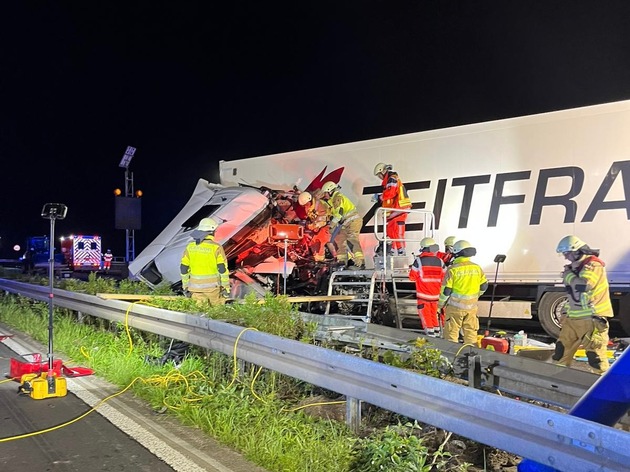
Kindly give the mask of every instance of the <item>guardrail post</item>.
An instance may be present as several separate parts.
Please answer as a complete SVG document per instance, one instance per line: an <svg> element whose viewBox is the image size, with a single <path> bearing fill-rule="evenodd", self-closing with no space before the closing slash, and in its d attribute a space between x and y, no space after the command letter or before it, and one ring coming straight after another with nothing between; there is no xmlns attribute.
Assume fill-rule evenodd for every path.
<svg viewBox="0 0 630 472"><path fill-rule="evenodd" d="M479 355L468 355L468 382L470 386L477 389L481 388L481 359Z"/></svg>
<svg viewBox="0 0 630 472"><path fill-rule="evenodd" d="M360 429L361 419L361 401L355 398L347 397L346 400L346 424L354 433L358 433Z"/></svg>

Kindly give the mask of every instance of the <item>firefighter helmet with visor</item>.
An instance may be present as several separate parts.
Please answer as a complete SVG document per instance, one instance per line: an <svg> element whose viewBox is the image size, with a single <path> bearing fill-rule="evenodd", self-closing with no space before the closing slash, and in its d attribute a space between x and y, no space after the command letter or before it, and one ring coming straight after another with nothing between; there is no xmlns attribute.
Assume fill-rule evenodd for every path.
<svg viewBox="0 0 630 472"><path fill-rule="evenodd" d="M448 236L444 241L444 246L447 247L452 247L456 241L456 240L455 236Z"/></svg>
<svg viewBox="0 0 630 472"><path fill-rule="evenodd" d="M336 182L329 181L325 183L324 183L322 187L322 192L331 194L339 188L338 184L334 183Z"/></svg>
<svg viewBox="0 0 630 472"><path fill-rule="evenodd" d="M375 168L374 169L374 175L380 178L384 177L386 172L392 169L392 166L381 162L381 163L376 164Z"/></svg>
<svg viewBox="0 0 630 472"><path fill-rule="evenodd" d="M557 253L564 253L569 252L576 251L586 246L586 243L581 240L581 239L574 235L568 235L561 239L558 244L556 250Z"/></svg>
<svg viewBox="0 0 630 472"><path fill-rule="evenodd" d="M429 237L424 237L420 242L420 247L423 248L428 248L432 246L436 245L436 243L434 239Z"/></svg>
<svg viewBox="0 0 630 472"><path fill-rule="evenodd" d="M298 196L298 202L301 206L305 206L308 203L312 201L312 196L310 192L304 191L305 192L301 192Z"/></svg>
<svg viewBox="0 0 630 472"><path fill-rule="evenodd" d="M201 220L197 229L200 231L214 232L217 228L218 227L218 223L212 218L207 217L209 218L204 218Z"/></svg>

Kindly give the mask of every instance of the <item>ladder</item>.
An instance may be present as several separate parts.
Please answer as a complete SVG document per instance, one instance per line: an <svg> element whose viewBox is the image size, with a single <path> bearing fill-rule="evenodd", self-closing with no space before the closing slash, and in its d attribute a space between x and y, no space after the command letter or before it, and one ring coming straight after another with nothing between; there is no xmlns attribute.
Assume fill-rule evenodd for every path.
<svg viewBox="0 0 630 472"><path fill-rule="evenodd" d="M348 269L332 272L329 281L328 296L355 294L355 300L340 302L340 306L347 309L350 305L343 307L344 304L358 304L357 309L350 309L350 316L339 312L342 316L370 323L374 311L380 308L386 311L390 309L390 295L392 295L395 303L394 323L397 329L421 330L422 326L418 317L415 285L409 278L409 265L414 261L409 251L407 256L388 254L388 245L393 241L404 241L409 249L410 243L419 243L423 237L434 234L434 216L429 210L417 209L396 210L409 213L408 229L421 232L414 237L397 240L388 239L385 231L387 215L390 209L378 208L374 217L374 235L379 244L381 254L374 257L374 270L356 270ZM331 299L326 304L325 315L331 314ZM391 294L387 287L391 286Z"/></svg>
<svg viewBox="0 0 630 472"><path fill-rule="evenodd" d="M418 315L415 283L410 280L408 274L408 270L403 271L399 270L391 271L391 281L396 310L395 317L396 328L403 330L421 330L422 326Z"/></svg>
<svg viewBox="0 0 630 472"><path fill-rule="evenodd" d="M358 305L351 308L352 314L344 315L349 318L359 320L367 323L371 322L373 313L382 305L386 305L385 310L389 309L389 299L392 294L395 305L395 312L393 318L396 329L417 330L422 328L418 317L415 285L408 277L408 265L403 268L388 271L380 270L342 270L333 272L330 277L327 295L329 299L326 305L325 315L331 314L331 298L335 296L353 294L355 298L342 303ZM391 287L391 293L387 288L388 283Z"/></svg>
<svg viewBox="0 0 630 472"><path fill-rule="evenodd" d="M349 293L356 295L354 299L343 302L349 304L354 304L358 305L358 309L353 309L353 314L347 315L347 318L361 320L369 324L375 300L377 303L388 302L380 297L380 291L375 290L377 283L381 278L382 272L375 270L352 270L346 269L332 272L330 277L327 295L330 297L334 295L345 295ZM329 316L331 308L331 301L327 301L325 314ZM365 306L365 312L361 309ZM378 298L375 299L375 293Z"/></svg>

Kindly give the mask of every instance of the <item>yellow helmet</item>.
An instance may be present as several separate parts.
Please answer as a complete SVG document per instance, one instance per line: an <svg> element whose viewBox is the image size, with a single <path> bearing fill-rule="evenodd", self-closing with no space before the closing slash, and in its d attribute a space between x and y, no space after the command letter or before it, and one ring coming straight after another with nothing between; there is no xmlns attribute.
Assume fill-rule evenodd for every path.
<svg viewBox="0 0 630 472"><path fill-rule="evenodd" d="M446 247L450 246L452 247L456 241L456 237L454 236L448 236L444 241L444 246Z"/></svg>
<svg viewBox="0 0 630 472"><path fill-rule="evenodd" d="M568 235L561 239L558 244L556 250L557 253L563 253L567 252L576 251L586 246L586 243L576 236L572 235Z"/></svg>
<svg viewBox="0 0 630 472"><path fill-rule="evenodd" d="M207 217L209 218L203 218L200 222L197 229L200 231L214 232L217 228L219 224L212 218Z"/></svg>
<svg viewBox="0 0 630 472"><path fill-rule="evenodd" d="M436 243L434 239L429 237L424 237L420 242L420 247L423 248L428 248L432 246L436 245Z"/></svg>
<svg viewBox="0 0 630 472"><path fill-rule="evenodd" d="M476 254L476 248L473 247L469 241L463 240L458 240L453 246L453 254L458 255L466 250L465 255L470 255L471 256Z"/></svg>
<svg viewBox="0 0 630 472"><path fill-rule="evenodd" d="M303 206L312 201L312 197L311 193L304 191L299 194L298 199L298 203L302 206Z"/></svg>
<svg viewBox="0 0 630 472"><path fill-rule="evenodd" d="M325 183L324 183L321 189L323 191L322 192L331 194L340 187L335 182L329 181Z"/></svg>

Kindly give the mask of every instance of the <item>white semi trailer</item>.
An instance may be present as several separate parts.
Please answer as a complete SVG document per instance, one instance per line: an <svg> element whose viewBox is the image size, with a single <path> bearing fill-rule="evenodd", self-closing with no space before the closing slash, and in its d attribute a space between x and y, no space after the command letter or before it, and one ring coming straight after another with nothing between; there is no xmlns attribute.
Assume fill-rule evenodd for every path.
<svg viewBox="0 0 630 472"><path fill-rule="evenodd" d="M372 195L380 191L380 182L372 173L377 162L391 164L404 181L415 208L433 211L435 219L435 237L440 243L448 236L469 240L477 249L475 260L483 266L491 283L497 282L491 318L537 318L549 335L559 333L559 318L566 300L560 278L565 260L555 252L557 242L565 235L574 234L601 251L601 258L606 262L616 315L626 332L630 330L630 100L593 106L317 148L251 158L220 162L220 183L227 187L245 183L255 187L290 188L297 182L326 181L328 175L339 176L342 189L357 205L364 218L362 244L368 257L377 245L373 230L376 204L371 202ZM421 225L410 217L407 230L411 235ZM494 263L496 254L506 255L505 263ZM488 309L488 304L479 310L482 317Z"/></svg>

